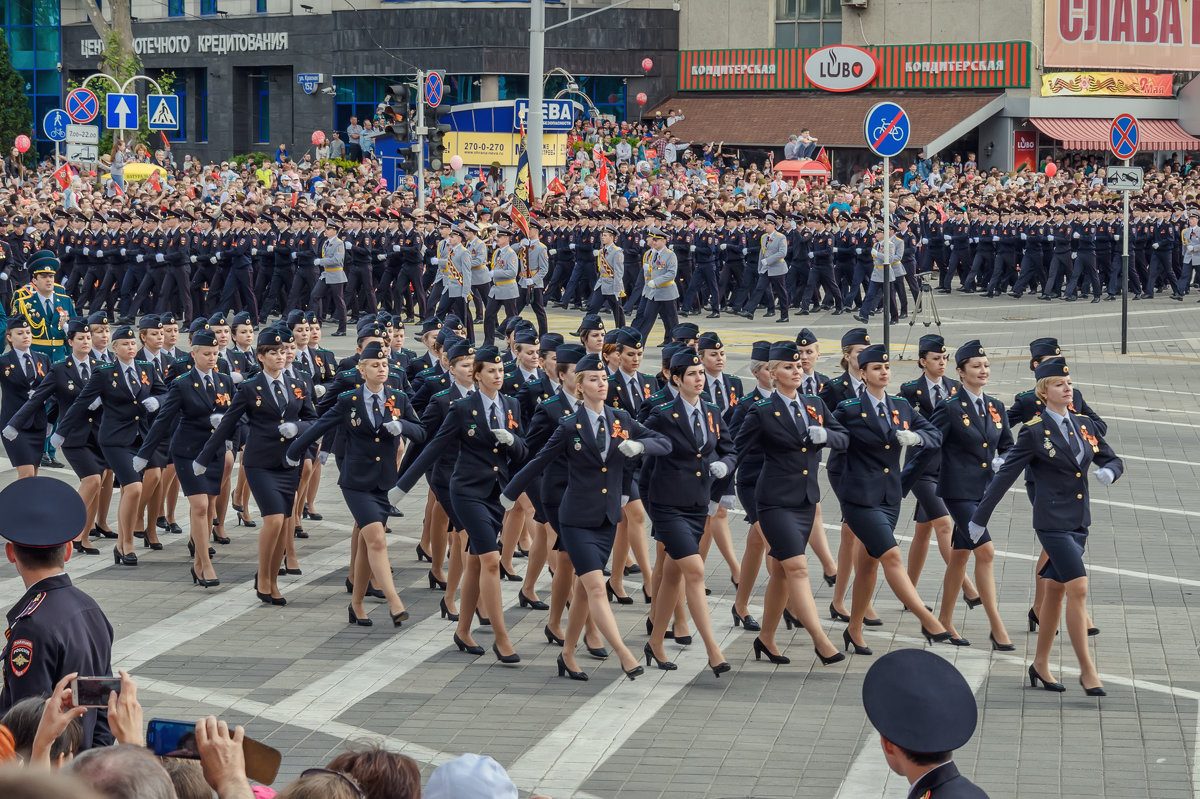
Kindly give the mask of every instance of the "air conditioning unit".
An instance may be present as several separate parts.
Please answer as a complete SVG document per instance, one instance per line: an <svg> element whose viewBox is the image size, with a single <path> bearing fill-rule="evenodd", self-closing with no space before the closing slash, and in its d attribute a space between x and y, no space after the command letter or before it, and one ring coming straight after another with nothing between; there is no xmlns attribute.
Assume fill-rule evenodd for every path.
<svg viewBox="0 0 1200 799"><path fill-rule="evenodd" d="M841 0L841 7L849 7L859 9L863 9L867 8L868 0Z"/></svg>

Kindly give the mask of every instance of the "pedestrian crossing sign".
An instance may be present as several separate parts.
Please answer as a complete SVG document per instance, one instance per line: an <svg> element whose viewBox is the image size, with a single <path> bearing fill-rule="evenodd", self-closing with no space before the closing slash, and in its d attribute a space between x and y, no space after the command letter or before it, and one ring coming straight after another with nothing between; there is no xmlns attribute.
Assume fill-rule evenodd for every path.
<svg viewBox="0 0 1200 799"><path fill-rule="evenodd" d="M175 95L161 95L151 94L147 96L148 116L148 127L152 130L178 130L179 108L179 98Z"/></svg>

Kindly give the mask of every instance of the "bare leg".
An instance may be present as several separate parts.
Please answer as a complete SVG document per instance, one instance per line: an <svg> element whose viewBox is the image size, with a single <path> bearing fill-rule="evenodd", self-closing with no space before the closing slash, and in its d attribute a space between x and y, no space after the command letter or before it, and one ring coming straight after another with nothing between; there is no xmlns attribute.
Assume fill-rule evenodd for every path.
<svg viewBox="0 0 1200 799"><path fill-rule="evenodd" d="M142 486L141 482L121 486L121 494L118 507L118 549L123 555L134 551L134 526L137 522L140 509Z"/></svg>
<svg viewBox="0 0 1200 799"><path fill-rule="evenodd" d="M667 621L675 611L677 600L680 594L679 588L683 577L677 561L667 557L656 571L659 582L655 589L652 602L651 617L653 630L649 637L649 643L654 654L659 660L668 660L663 654L663 643L665 636Z"/></svg>
<svg viewBox="0 0 1200 799"><path fill-rule="evenodd" d="M944 562L949 564L953 550L952 540L953 530L953 525L948 516L933 522L934 528L937 538L938 548ZM979 597L979 591L969 576L964 573L961 589L965 595L973 600Z"/></svg>
<svg viewBox="0 0 1200 799"><path fill-rule="evenodd" d="M456 531L447 534L452 542L444 597L449 613L455 613L456 595L463 579L467 557L465 550L467 537L464 531Z"/></svg>
<svg viewBox="0 0 1200 799"><path fill-rule="evenodd" d="M113 483L113 474L111 470L105 470L101 478L101 486L99 494L98 503L95 513L95 526L101 530L109 530L107 522L114 488Z"/></svg>
<svg viewBox="0 0 1200 799"><path fill-rule="evenodd" d="M995 550L993 542L988 542L974 549L976 583L983 602L983 606L988 617L992 635L998 644L1008 644L1010 640L998 609L998 596L994 573Z"/></svg>
<svg viewBox="0 0 1200 799"><path fill-rule="evenodd" d="M1090 655L1087 632L1089 621L1086 607L1087 589L1087 577L1081 577L1070 581L1065 587L1066 595L1066 617L1068 633L1080 667L1082 683L1087 688L1099 686L1101 681Z"/></svg>
<svg viewBox="0 0 1200 799"><path fill-rule="evenodd" d="M540 601L536 592L536 583L546 563L548 551L547 532L548 525L544 523L535 523L536 533L527 559L525 580L521 590L525 596L534 601Z"/></svg>
<svg viewBox="0 0 1200 799"><path fill-rule="evenodd" d="M505 627L499 575L500 553L490 552L479 556L480 569L479 584L479 603L485 615L490 621L496 645L501 655L509 655L515 653Z"/></svg>
<svg viewBox="0 0 1200 799"><path fill-rule="evenodd" d="M837 579L833 590L832 604L835 610L842 615L849 615L845 609L844 601L848 586L850 585L855 565L861 562L861 554L865 552L847 524L843 522L841 526L839 547L837 561Z"/></svg>
<svg viewBox="0 0 1200 799"><path fill-rule="evenodd" d="M571 597L574 589L574 579L573 566L566 551L557 551L555 555L557 562L552 583L549 618L546 626L557 636L562 638L562 617L563 611Z"/></svg>
<svg viewBox="0 0 1200 799"><path fill-rule="evenodd" d="M786 583L786 592L793 606L799 606L797 616L812 639L815 649L824 657L830 657L836 653L837 649L829 640L820 624L819 617L811 589L806 556L800 555L785 560L776 564L781 576ZM777 625L779 616L777 614L775 622Z"/></svg>
<svg viewBox="0 0 1200 799"><path fill-rule="evenodd" d="M611 552L611 575L608 579L617 597L623 597L627 595L623 586L624 570L628 561L629 550L628 531L628 524L624 515L616 527L613 545Z"/></svg>
<svg viewBox="0 0 1200 799"><path fill-rule="evenodd" d="M561 653L564 664L570 671L580 671L575 656L575 651L580 636L583 632L589 614L588 591L581 579L576 578L573 583L571 608L568 613L568 619ZM599 572L603 576L603 571ZM607 595L605 599L607 605Z"/></svg>
<svg viewBox="0 0 1200 799"><path fill-rule="evenodd" d="M818 558L822 566L822 574L833 577L837 575L838 564L831 551L824 528L820 502L816 504L813 525L809 539L809 548Z"/></svg>
<svg viewBox="0 0 1200 799"><path fill-rule="evenodd" d="M505 514L502 525L501 538L502 549L500 558L500 562L509 574L515 574L515 569L512 564L512 557L526 520L532 513L532 506L526 495L522 494L512 508Z"/></svg>
<svg viewBox="0 0 1200 799"><path fill-rule="evenodd" d="M748 615L748 603L752 594L755 582L762 563L767 546L759 524L756 522L751 525L747 534L745 547L741 561L741 578L739 582L733 608L741 616ZM783 605L781 604L777 612L782 613ZM768 643L768 639L763 638L764 643ZM772 626L772 636L775 631ZM778 619L773 623L777 625Z"/></svg>
<svg viewBox="0 0 1200 799"><path fill-rule="evenodd" d="M575 596L576 601L586 605L590 616L600 633L620 659L622 669L628 671L637 665L637 659L624 643L607 598L602 571L592 571L578 578ZM564 649L565 653L569 648L573 651L574 641L568 637ZM568 635L572 632L569 625Z"/></svg>
<svg viewBox="0 0 1200 799"><path fill-rule="evenodd" d="M698 554L688 556L677 562L682 574L688 607L698 633L705 642L710 666L717 665L725 660L722 652L713 633L704 583L704 562Z"/></svg>
<svg viewBox="0 0 1200 799"><path fill-rule="evenodd" d="M83 528L77 539L84 546L90 546L89 536L91 529L90 520L96 517L97 509L101 487L101 475L92 475L81 480L78 492L86 507L87 513Z"/></svg>
<svg viewBox="0 0 1200 799"><path fill-rule="evenodd" d="M734 548L728 520L728 510L722 506L718 506L715 514L709 518L708 523L713 540L729 568L732 581L735 585L740 582L741 574L741 566Z"/></svg>
<svg viewBox="0 0 1200 799"><path fill-rule="evenodd" d="M214 498L207 495L197 494L188 497L189 508L190 538L195 550L193 565L196 575L204 579L217 579L215 569L208 554L212 507L214 503Z"/></svg>
<svg viewBox="0 0 1200 799"><path fill-rule="evenodd" d="M422 547L432 560L430 570L434 575L435 579L445 581L445 573L449 522L447 514L442 507L431 495L432 508L427 508L426 519L428 530L428 540L423 538Z"/></svg>
<svg viewBox="0 0 1200 799"><path fill-rule="evenodd" d="M476 645L471 635L471 630L477 605L479 604L479 578L481 571L480 557L472 554L464 553L463 585L457 632L458 637L465 643L469 645Z"/></svg>
<svg viewBox="0 0 1200 799"><path fill-rule="evenodd" d="M283 557L283 549L281 532L285 518L281 513L263 517L258 543L259 564L258 581L258 590L263 593L269 593L274 597L281 596L277 582L279 566Z"/></svg>
<svg viewBox="0 0 1200 799"><path fill-rule="evenodd" d="M961 637L953 625L954 608L958 597L958 592L962 584L968 562L971 554L970 550L960 550L953 550L947 565L944 577L940 609L939 620L945 628L951 632L953 637L957 638Z"/></svg>
<svg viewBox="0 0 1200 799"><path fill-rule="evenodd" d="M907 572L910 580L915 586L919 581L927 555L931 536L933 532L933 524L929 522L915 522L913 538L909 545L907 563Z"/></svg>
<svg viewBox="0 0 1200 799"><path fill-rule="evenodd" d="M320 484L323 467L319 460L313 464L313 476L308 487L306 500L310 514L318 512L315 503Z"/></svg>
<svg viewBox="0 0 1200 799"><path fill-rule="evenodd" d="M923 627L931 633L936 634L944 631L943 626L933 614L927 610L915 588L909 580L898 547L892 547L878 560L884 571L884 576L896 597L918 618ZM856 590L854 595L856 606L860 593ZM855 623L853 616L851 624Z"/></svg>
<svg viewBox="0 0 1200 799"><path fill-rule="evenodd" d="M1067 590L1067 585L1039 577L1045 582L1045 594L1039 610L1040 624L1036 652L1033 664L1040 677L1050 682L1058 682L1050 668L1049 657L1054 645L1062 612L1063 600ZM1068 632L1070 635L1070 626L1068 620ZM1081 662L1081 669L1085 668ZM1086 640L1086 629L1084 633Z"/></svg>
<svg viewBox="0 0 1200 799"><path fill-rule="evenodd" d="M368 525L360 530L359 535L360 540L358 557L369 561L369 569L374 587L383 592L388 603L390 613L394 615L404 611L404 605L395 588L387 549L386 537L383 522Z"/></svg>
<svg viewBox="0 0 1200 799"><path fill-rule="evenodd" d="M788 598L788 592L786 579L778 562L775 558L768 556L766 560L768 580L764 595L764 608L760 632L758 637L770 652L778 654L779 649L775 641L776 632Z"/></svg>
<svg viewBox="0 0 1200 799"><path fill-rule="evenodd" d="M164 515L169 525L176 522L176 509L180 492L180 487L174 464L169 464L164 471L166 486L163 493L164 511Z"/></svg>

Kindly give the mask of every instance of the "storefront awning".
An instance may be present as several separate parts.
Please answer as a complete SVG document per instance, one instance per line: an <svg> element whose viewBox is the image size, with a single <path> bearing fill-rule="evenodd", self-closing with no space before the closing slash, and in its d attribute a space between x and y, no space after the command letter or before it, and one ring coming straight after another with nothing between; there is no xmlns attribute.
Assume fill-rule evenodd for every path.
<svg viewBox="0 0 1200 799"><path fill-rule="evenodd" d="M1110 119L1037 118L1031 118L1030 122L1044 135L1060 141L1066 150L1109 150ZM1172 120L1139 118L1139 149L1145 151L1183 151L1200 149L1200 139L1191 136Z"/></svg>
<svg viewBox="0 0 1200 799"><path fill-rule="evenodd" d="M861 92L850 94L809 93L769 94L675 95L656 108L666 117L669 109L681 109L685 118L672 125L671 132L684 142L703 143L724 141L727 146L781 147L790 137L807 127L822 146L865 148L862 125L867 112L875 103L890 100L900 103L912 118L911 149L929 148L931 144L945 147L1003 107L1003 95L996 94L931 92L919 95L895 92Z"/></svg>

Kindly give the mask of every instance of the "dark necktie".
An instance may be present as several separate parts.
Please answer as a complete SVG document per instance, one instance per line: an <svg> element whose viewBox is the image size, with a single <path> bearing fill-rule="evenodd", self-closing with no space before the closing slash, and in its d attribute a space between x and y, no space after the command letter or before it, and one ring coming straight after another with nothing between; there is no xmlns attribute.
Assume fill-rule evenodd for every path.
<svg viewBox="0 0 1200 799"><path fill-rule="evenodd" d="M89 380L90 375L87 363L85 362L80 362L78 365L81 381L85 383Z"/></svg>
<svg viewBox="0 0 1200 799"><path fill-rule="evenodd" d="M382 411L378 395L373 393L372 400L371 409L374 427L378 429L382 420Z"/></svg>
<svg viewBox="0 0 1200 799"><path fill-rule="evenodd" d="M55 314L54 309L54 305L52 300L43 300L44 310L44 314L48 324Z"/></svg>
<svg viewBox="0 0 1200 799"><path fill-rule="evenodd" d="M877 408L878 416L886 421L887 417L887 411L885 402L882 401L878 403Z"/></svg>
<svg viewBox="0 0 1200 799"><path fill-rule="evenodd" d="M275 398L278 406L281 412L286 408L286 399L281 380L275 378L272 382Z"/></svg>
<svg viewBox="0 0 1200 799"><path fill-rule="evenodd" d="M160 356L156 355L152 359L156 373L162 374L162 369L161 365Z"/></svg>
<svg viewBox="0 0 1200 799"><path fill-rule="evenodd" d="M724 395L723 382L718 378L713 381L713 386L714 402L723 412L726 408L726 404Z"/></svg>
<svg viewBox="0 0 1200 799"><path fill-rule="evenodd" d="M700 410L696 409L693 413L693 421L694 419L693 430L695 439L697 446L703 446L706 440L701 420Z"/></svg>
<svg viewBox="0 0 1200 799"><path fill-rule="evenodd" d="M799 401L794 399L791 403L791 407L794 415L794 422L796 425L799 432L803 434L805 431L805 422Z"/></svg>
<svg viewBox="0 0 1200 799"><path fill-rule="evenodd" d="M630 377L629 382L630 404L632 409L635 413L639 410L642 399L640 388L638 385L636 377Z"/></svg>
<svg viewBox="0 0 1200 799"><path fill-rule="evenodd" d="M984 410L984 405L983 400L980 398L976 400L976 406L980 419L983 420L985 419Z"/></svg>
<svg viewBox="0 0 1200 799"><path fill-rule="evenodd" d="M36 377L36 373L32 358L28 352L23 355L25 373L28 380L32 382Z"/></svg>
<svg viewBox="0 0 1200 799"><path fill-rule="evenodd" d="M1063 418L1063 431L1070 445L1074 457L1078 460L1082 453L1082 449L1074 430L1074 426L1069 418Z"/></svg>
<svg viewBox="0 0 1200 799"><path fill-rule="evenodd" d="M603 461L606 459L608 441L606 432L604 415L600 415L597 420L596 433L596 442Z"/></svg>
<svg viewBox="0 0 1200 799"><path fill-rule="evenodd" d="M935 384L933 387L933 401L935 406L941 403L941 395L940 384Z"/></svg>
<svg viewBox="0 0 1200 799"><path fill-rule="evenodd" d="M496 402L489 402L489 427L492 429L500 429L501 425L497 413Z"/></svg>
<svg viewBox="0 0 1200 799"><path fill-rule="evenodd" d="M805 379L804 384L804 393L808 395L816 395L815 382L813 378L810 377Z"/></svg>
<svg viewBox="0 0 1200 799"><path fill-rule="evenodd" d="M138 380L135 369L131 366L126 368L126 375L128 384L131 391L135 396L138 392Z"/></svg>
<svg viewBox="0 0 1200 799"><path fill-rule="evenodd" d="M207 394L210 400L215 402L217 394L214 382L211 374L205 376L204 381Z"/></svg>
<svg viewBox="0 0 1200 799"><path fill-rule="evenodd" d="M317 374L315 363L310 352L306 352L304 356L305 361L307 364L310 374L315 377Z"/></svg>

